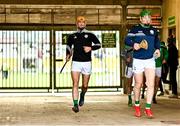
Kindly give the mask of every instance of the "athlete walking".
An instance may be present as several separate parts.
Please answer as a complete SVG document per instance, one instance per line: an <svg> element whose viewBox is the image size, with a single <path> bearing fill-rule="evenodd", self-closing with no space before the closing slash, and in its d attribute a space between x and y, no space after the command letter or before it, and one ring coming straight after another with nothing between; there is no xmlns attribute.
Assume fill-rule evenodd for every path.
<svg viewBox="0 0 180 126"><path fill-rule="evenodd" d="M143 72L144 72L146 80L147 90L146 104L145 109L144 111L147 116L147 117L152 118L153 114L151 110L151 105L154 92L155 72L155 58L153 57L157 57L156 58L160 56L160 49L159 51L160 46L160 42L158 38L158 33L156 29L150 25L151 21L151 15L150 11L146 10L142 10L140 14L140 24L134 26L128 33L125 39L125 44L130 46L134 48L133 57L133 69L135 81L134 92L135 107L134 105L135 110L135 114L136 118L141 116L140 103L140 98L141 88L143 81ZM143 42L141 41L145 41L147 43L148 47L147 49L141 48L139 43Z"/></svg>
<svg viewBox="0 0 180 126"><path fill-rule="evenodd" d="M94 34L86 30L86 21L85 17L81 16L78 16L77 19L76 23L77 27L77 31L69 36L67 42L66 56L66 60L69 61L71 56L73 56L72 57L71 75L73 83L72 94L73 102L73 106L72 110L75 112L79 112L79 106L83 106L84 102L84 98L86 91L87 93L88 83L90 78L92 66L91 61L91 52L100 48L101 46L100 42ZM82 73L82 86L80 96L79 104L78 106L79 92L78 90L79 86L79 82L80 76ZM73 49L72 47L73 45Z"/></svg>

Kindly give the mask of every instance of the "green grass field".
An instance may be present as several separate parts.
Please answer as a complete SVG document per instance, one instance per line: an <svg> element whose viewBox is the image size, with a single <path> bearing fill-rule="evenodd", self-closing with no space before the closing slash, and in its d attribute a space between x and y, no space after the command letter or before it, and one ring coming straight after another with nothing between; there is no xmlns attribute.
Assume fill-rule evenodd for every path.
<svg viewBox="0 0 180 126"><path fill-rule="evenodd" d="M43 88L50 87L50 74L48 73L20 73L10 72L8 78L6 79L4 78L3 80L1 73L0 80L0 87L3 88ZM92 73L89 84L89 86L97 87L110 86L119 86L120 84L120 80L116 73L106 72L103 73L99 72L95 72L97 73ZM63 72L62 74L58 73L56 75L56 87L62 87L60 88L67 87L72 87L72 82L70 72ZM80 87L81 85L81 81L83 80L80 80ZM52 79L52 81L54 85L54 81ZM52 78L54 78L53 76Z"/></svg>
<svg viewBox="0 0 180 126"><path fill-rule="evenodd" d="M0 88L46 88L50 87L50 83L55 84L54 78L54 74L52 74L52 80L50 81L50 75L49 71L50 67L50 63L49 59L44 59L43 62L43 72L40 72L41 70L37 68L33 70L32 69L28 69L28 71L24 72L16 72L19 67L21 67L17 64L18 62L14 59L6 59L6 60L10 67L9 72L10 70L8 79L3 79L2 76L2 72L0 75ZM89 86L96 87L119 86L120 84L120 78L119 57L107 57L101 60L98 58L93 58L92 63L92 74L90 79ZM69 87L67 88L72 87L71 75L70 74L71 63L69 61L61 75L59 72L62 67L64 63L65 62L56 62L56 83L55 87L60 88ZM1 58L1 64L3 60ZM80 81L80 87L81 85L81 79ZM21 68L21 69L25 70L22 68Z"/></svg>

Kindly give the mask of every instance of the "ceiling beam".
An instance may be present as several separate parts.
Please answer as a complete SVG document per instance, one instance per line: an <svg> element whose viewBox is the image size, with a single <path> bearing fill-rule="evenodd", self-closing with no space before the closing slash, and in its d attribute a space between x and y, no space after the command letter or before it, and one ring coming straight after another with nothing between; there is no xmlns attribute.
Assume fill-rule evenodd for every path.
<svg viewBox="0 0 180 126"><path fill-rule="evenodd" d="M162 5L162 0L0 0L0 4L22 4L39 5L119 5L123 3L124 1L127 2L127 5Z"/></svg>
<svg viewBox="0 0 180 126"><path fill-rule="evenodd" d="M162 0L126 0L129 2L126 4L131 5L162 5Z"/></svg>

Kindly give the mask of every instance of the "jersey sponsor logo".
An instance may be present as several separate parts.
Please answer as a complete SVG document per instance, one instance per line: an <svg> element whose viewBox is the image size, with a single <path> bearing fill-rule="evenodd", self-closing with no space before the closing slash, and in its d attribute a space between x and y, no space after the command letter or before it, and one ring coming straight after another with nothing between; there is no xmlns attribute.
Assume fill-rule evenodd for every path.
<svg viewBox="0 0 180 126"><path fill-rule="evenodd" d="M154 32L153 30L152 30L150 30L150 34L152 34L153 36Z"/></svg>

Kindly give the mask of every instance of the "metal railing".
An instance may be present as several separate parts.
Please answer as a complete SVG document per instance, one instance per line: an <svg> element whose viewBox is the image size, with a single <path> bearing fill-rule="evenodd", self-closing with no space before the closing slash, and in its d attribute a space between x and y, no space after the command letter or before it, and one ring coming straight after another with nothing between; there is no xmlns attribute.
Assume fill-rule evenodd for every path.
<svg viewBox="0 0 180 126"><path fill-rule="evenodd" d="M0 89L46 89L50 90L63 89L67 89L72 87L72 83L71 79L70 70L71 63L69 62L62 73L61 75L59 72L64 63L66 46L63 42L65 38L63 38L65 34L69 34L74 31L65 31L43 30L0 30L0 65L1 69L0 82ZM119 31L92 31L98 38L102 44L102 34L112 34L116 36L113 46L101 48L101 49L93 52L92 55L93 67L92 71L93 73L90 80L89 87L92 88L120 88L120 58ZM56 44L53 46L54 42Z"/></svg>

